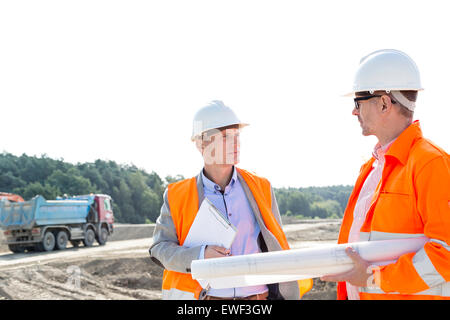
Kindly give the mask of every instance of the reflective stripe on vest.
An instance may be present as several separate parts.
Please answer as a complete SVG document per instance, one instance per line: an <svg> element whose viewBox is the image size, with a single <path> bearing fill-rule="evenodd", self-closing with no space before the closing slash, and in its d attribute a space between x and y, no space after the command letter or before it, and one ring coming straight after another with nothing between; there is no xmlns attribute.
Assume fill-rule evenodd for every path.
<svg viewBox="0 0 450 320"><path fill-rule="evenodd" d="M196 300L196 299L193 293L186 291L179 290L175 288L172 288L168 290L162 290L162 299L165 300Z"/></svg>
<svg viewBox="0 0 450 320"><path fill-rule="evenodd" d="M446 281L438 272L435 268L428 256L426 252L425 248L420 249L414 256L412 260L414 266L416 271L425 283L431 288L432 288L446 282Z"/></svg>
<svg viewBox="0 0 450 320"><path fill-rule="evenodd" d="M427 255L425 249L423 248L413 256L413 264L418 274L430 288L420 292L414 293L414 295L404 295L397 292L393 292L387 293L378 288L362 287L358 287L361 299L440 299L446 297L450 297L450 283L445 281L445 280L438 272ZM360 241L370 241L387 240L421 237L425 234L419 233L414 234L408 233L392 233L386 232L373 231L369 232L360 232ZM443 241L436 239L431 239L428 241L438 243L448 250L450 251L450 247ZM377 296L372 296L369 294L376 294Z"/></svg>
<svg viewBox="0 0 450 320"><path fill-rule="evenodd" d="M396 299L419 299L423 300L428 299L446 299L450 298L450 282L446 282L441 284L420 292L418 292L413 295L403 295L396 292L386 293L378 288L360 287L360 293L361 299L381 299L385 300Z"/></svg>
<svg viewBox="0 0 450 320"><path fill-rule="evenodd" d="M171 213L180 245L183 245L185 239L194 220L199 208L199 202L196 177L168 185L168 200ZM248 186L255 199L266 227L272 233L279 243L281 248L289 250L289 246L285 234L273 215L271 208L272 206L270 183L266 179L258 177L242 169L237 169ZM198 299L202 293L202 288L198 282L192 278L191 273L181 273L173 271L164 270L163 281L162 286L164 299ZM311 289L312 285L312 279L308 279L299 281L300 291L300 296Z"/></svg>
<svg viewBox="0 0 450 320"><path fill-rule="evenodd" d="M360 232L360 241L370 241L387 240L402 239L409 238L422 237L425 235L422 233L395 233L387 232L372 231L368 232Z"/></svg>
<svg viewBox="0 0 450 320"><path fill-rule="evenodd" d="M437 271L426 253L425 249L423 248L413 256L413 264L417 272L422 279L431 289L425 290L424 293L415 293L418 294L423 294L430 295L430 292L439 292L442 290L438 288L434 291L434 287L438 287L446 282L442 275ZM420 233L415 234L405 233L393 233L372 231L370 232L361 232L361 241L371 241L384 240L408 238L421 237L425 235ZM430 241L438 243L448 250L450 247L442 241L435 239L430 239ZM361 290L365 288L360 288L360 292L373 292L371 291ZM384 293L383 291L379 290L375 293Z"/></svg>

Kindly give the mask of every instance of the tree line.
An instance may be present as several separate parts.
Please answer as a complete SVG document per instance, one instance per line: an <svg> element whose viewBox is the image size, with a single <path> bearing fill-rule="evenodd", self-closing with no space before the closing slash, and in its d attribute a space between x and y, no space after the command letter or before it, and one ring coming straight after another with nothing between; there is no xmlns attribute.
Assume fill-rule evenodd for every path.
<svg viewBox="0 0 450 320"><path fill-rule="evenodd" d="M119 164L113 161L96 160L92 163L81 163L73 164L66 162L62 159L52 159L45 155L38 157L25 155L17 156L4 152L0 156L0 191L20 194L26 201L37 195L41 195L47 199L54 199L58 196L96 193L109 194L113 200L113 208L116 222L127 223L146 223L155 222L159 215L163 200L163 193L168 184L183 179L182 175L170 176L162 178L155 172L149 173L133 165ZM331 187L285 188L274 189L281 214L301 218L341 218L352 188L351 186L333 186Z"/></svg>
<svg viewBox="0 0 450 320"><path fill-rule="evenodd" d="M343 213L346 207L348 199L354 186L346 186L340 185L338 186L315 187L301 188L274 188L275 195L281 215L293 216L300 219L309 218L332 218L337 219L343 217Z"/></svg>

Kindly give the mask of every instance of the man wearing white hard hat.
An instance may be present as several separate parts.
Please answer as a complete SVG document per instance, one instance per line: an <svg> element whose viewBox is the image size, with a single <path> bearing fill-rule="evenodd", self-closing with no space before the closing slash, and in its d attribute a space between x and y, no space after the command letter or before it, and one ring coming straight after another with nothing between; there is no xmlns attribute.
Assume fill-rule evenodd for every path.
<svg viewBox="0 0 450 320"><path fill-rule="evenodd" d="M338 299L450 299L450 158L445 151L423 137L419 122L413 120L418 92L422 90L419 71L413 60L403 52L396 50L380 50L370 54L362 59L354 81L353 91L349 95L354 96L354 107L352 114L358 119L364 136L375 135L378 139L370 160L362 166L353 191L349 199L340 230L338 243L346 243L420 237L427 237L427 243L418 251L403 255L398 260L387 262L381 266L372 266L349 247L346 252L352 259L355 265L353 269L347 273L323 277L322 281L338 281Z"/></svg>
<svg viewBox="0 0 450 320"><path fill-rule="evenodd" d="M306 292L311 289L312 283L311 279L266 285L222 289L204 288L190 276L191 261L198 259L225 258L229 255L241 255L269 251L287 250L289 247L281 225L281 220L273 190L269 181L250 172L236 167L239 161L239 136L241 128L248 125L239 120L233 110L219 101L215 100L197 112L194 118L191 139L203 157L203 170L195 177L171 184L166 189L160 216L157 220L153 238L154 242L150 249L152 260L164 267L164 271L162 287L164 299L195 299L218 300L238 299L247 300L282 299L298 299ZM188 248L183 244L204 198L208 199L237 230L236 235L230 248L205 244Z"/></svg>

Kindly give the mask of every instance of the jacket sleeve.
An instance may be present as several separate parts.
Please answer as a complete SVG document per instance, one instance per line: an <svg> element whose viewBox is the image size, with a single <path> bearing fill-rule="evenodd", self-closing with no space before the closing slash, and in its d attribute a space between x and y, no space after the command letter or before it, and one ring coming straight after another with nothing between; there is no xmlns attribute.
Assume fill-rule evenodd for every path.
<svg viewBox="0 0 450 320"><path fill-rule="evenodd" d="M161 209L160 215L157 220L156 223L153 236L153 243L150 248L149 251L151 258L154 262L168 270L184 273L189 273L192 261L198 259L201 251L201 246L191 248L187 248L179 245L179 243L174 223L171 214L167 196L168 192L166 188L164 195L164 202Z"/></svg>
<svg viewBox="0 0 450 320"><path fill-rule="evenodd" d="M415 178L416 205L424 225L424 234L430 239L419 252L404 255L394 264L388 265L380 269L380 288L386 292L397 292L405 294L410 294L419 292L444 283L450 281L450 166L448 157L443 156L430 161L418 172Z"/></svg>

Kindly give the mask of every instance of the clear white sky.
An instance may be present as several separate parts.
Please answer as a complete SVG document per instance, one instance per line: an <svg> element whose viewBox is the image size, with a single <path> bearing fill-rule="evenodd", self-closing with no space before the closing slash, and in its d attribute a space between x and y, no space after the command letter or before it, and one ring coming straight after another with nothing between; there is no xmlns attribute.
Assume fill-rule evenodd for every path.
<svg viewBox="0 0 450 320"><path fill-rule="evenodd" d="M269 178L275 187L290 186L294 187L353 184L363 161L369 158L376 141L375 137L363 137L357 119L351 115L353 101L339 96L351 89L353 75L362 56L379 49L390 48L402 50L411 56L420 68L424 90L419 96L415 117L421 121L425 136L450 152L450 84L449 1L270 1L228 0L95 1L0 1L0 8L0 149L15 154L46 155L75 163L102 159L133 164L150 172L155 171L161 176L181 174L187 177L195 175L202 168L202 159L190 140L192 118L197 109L214 99L218 99L234 109L241 119L252 124L242 132L241 166Z"/></svg>

